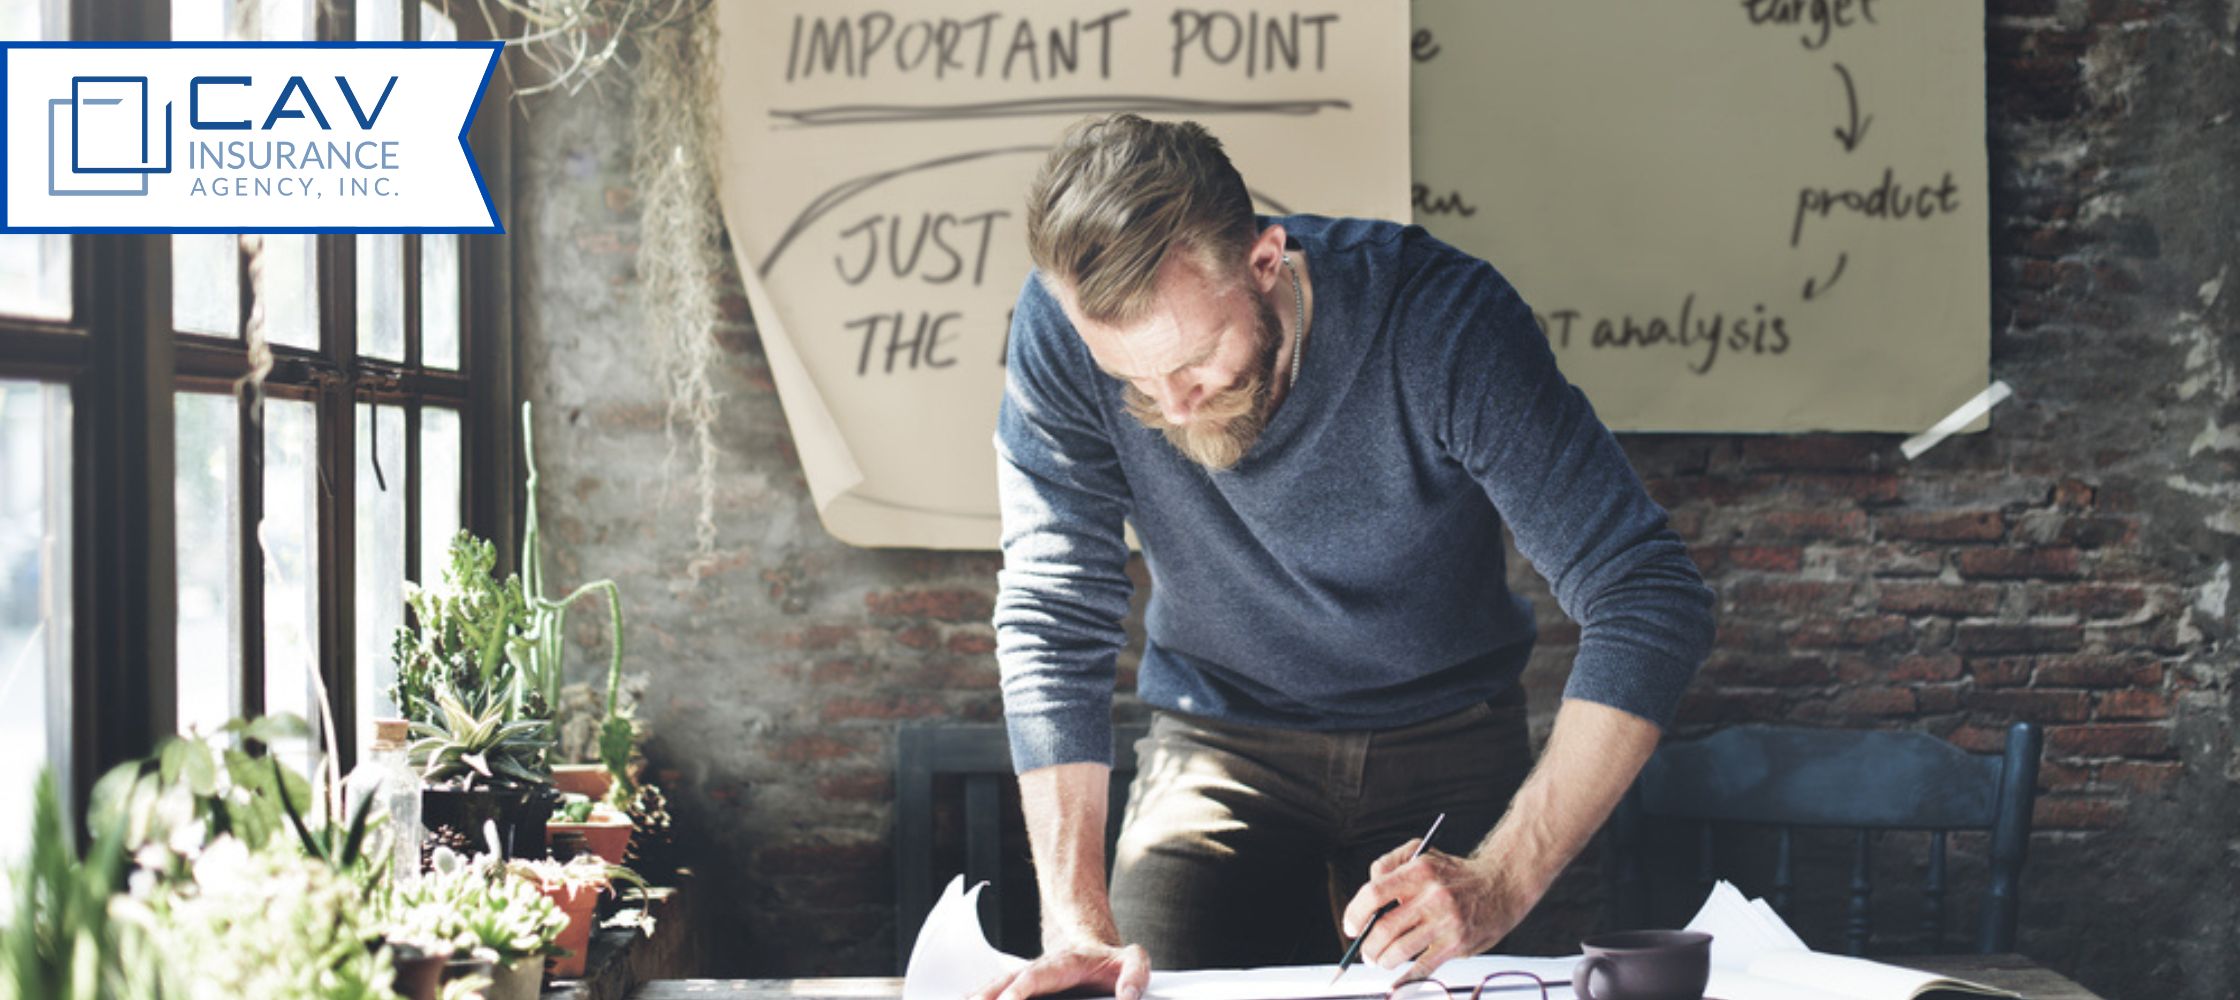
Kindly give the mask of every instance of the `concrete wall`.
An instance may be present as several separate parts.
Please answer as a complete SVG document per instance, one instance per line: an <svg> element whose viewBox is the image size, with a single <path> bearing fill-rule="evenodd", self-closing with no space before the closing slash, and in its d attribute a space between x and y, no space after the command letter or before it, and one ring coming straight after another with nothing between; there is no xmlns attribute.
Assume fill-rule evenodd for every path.
<svg viewBox="0 0 2240 1000"><path fill-rule="evenodd" d="M2049 731L2019 949L2111 997L2230 997L2240 981L2233 627L2232 564L2240 553L2240 209L2240 0L1992 0L1988 43L1993 201L1992 373L2017 387L1990 434L1956 439L1909 465L1889 435L1629 436L1627 449L1723 597L1720 646L1683 710L1686 731L1751 719L1921 729L1988 751L2010 719L2035 719ZM663 405L637 297L628 79L612 72L603 93L532 103L515 167L520 198L508 216L520 261L520 390L536 405L555 584L612 575L629 602L631 664L656 676L650 703L658 765L678 770L675 806L727 915L713 975L886 974L893 958L890 841L893 730L901 719L998 719L989 625L996 555L856 550L829 538L813 512L751 319L735 284L724 293L719 559L693 566L688 461L666 472ZM1578 865L1509 943L1514 951L1564 950L1596 922L1592 857ZM1577 636L1527 568L1517 578L1542 610L1544 642L1528 677L1543 738ZM1846 861L1833 845L1806 851L1830 870L1806 904L1836 906ZM1887 925L1911 927L1918 898L1896 888L1876 896ZM578 671L598 663L599 615L577 616ZM1888 875L1911 878L1920 850L1891 839ZM1955 869L1965 891L1981 844L1961 843ZM1836 925L1834 913L1804 919L1808 931Z"/></svg>

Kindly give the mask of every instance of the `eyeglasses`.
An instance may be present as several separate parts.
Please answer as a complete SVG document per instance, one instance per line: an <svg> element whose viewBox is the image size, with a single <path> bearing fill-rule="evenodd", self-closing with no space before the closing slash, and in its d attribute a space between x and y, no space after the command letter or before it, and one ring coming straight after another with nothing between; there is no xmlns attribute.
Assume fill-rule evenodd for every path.
<svg viewBox="0 0 2240 1000"><path fill-rule="evenodd" d="M1469 994L1469 1000L1480 1000L1487 995L1498 992L1537 991L1541 1000L1548 1000L1548 986L1553 985L1569 985L1565 982L1552 984L1531 973L1522 971L1504 971L1490 974L1481 979ZM1433 978L1423 977L1396 983L1386 995L1386 1000L1449 1000L1459 989ZM1503 984L1499 980L1513 980Z"/></svg>

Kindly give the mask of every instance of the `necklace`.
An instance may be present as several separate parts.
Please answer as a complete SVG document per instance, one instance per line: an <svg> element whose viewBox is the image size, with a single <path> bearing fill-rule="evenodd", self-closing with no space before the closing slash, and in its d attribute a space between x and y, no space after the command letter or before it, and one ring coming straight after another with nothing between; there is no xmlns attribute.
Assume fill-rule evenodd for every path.
<svg viewBox="0 0 2240 1000"><path fill-rule="evenodd" d="M1301 369L1301 359L1307 334L1306 315L1304 311L1303 292L1299 276L1287 251L1282 258L1282 262L1289 273L1294 290L1296 320L1295 325L1296 336L1289 367L1287 389L1295 388Z"/></svg>

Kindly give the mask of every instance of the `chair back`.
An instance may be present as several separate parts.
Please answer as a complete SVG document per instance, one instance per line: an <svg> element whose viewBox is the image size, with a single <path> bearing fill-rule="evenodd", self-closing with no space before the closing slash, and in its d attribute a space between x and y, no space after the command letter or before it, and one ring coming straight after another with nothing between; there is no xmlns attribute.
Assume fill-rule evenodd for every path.
<svg viewBox="0 0 2240 1000"><path fill-rule="evenodd" d="M1643 867L1650 829L1696 829L1694 885L1706 894L1716 879L1716 829L1738 826L1775 828L1772 906L1789 920L1795 895L1795 832L1803 828L1853 830L1844 951L1864 955L1873 930L1870 909L1873 842L1880 831L1914 830L1930 833L1920 928L1932 952L1944 949L1948 832L1989 831L1988 878L1975 947L1982 954L2012 951L2019 910L2019 885L2031 824L2043 735L2037 726L2022 721L2009 728L2004 754L1974 755L1928 733L1741 726L1659 748L1613 816L1608 844L1616 925L1636 928L1647 919L1649 881Z"/></svg>
<svg viewBox="0 0 2240 1000"><path fill-rule="evenodd" d="M986 881L990 888L982 897L982 920L991 942L1006 952L1040 954L1039 927L1007 927L999 901L1012 891L1033 893L1035 888L1006 886L1005 857L1027 853L1027 841L1016 812L1016 785L1005 728L1000 724L908 724L898 731L895 779L896 924L897 974L905 972L916 937L942 885L956 872L935 872L937 797L960 785L964 875L967 886ZM1114 764L1109 788L1105 856L1109 867L1134 766L1133 744L1147 731L1144 725L1116 726Z"/></svg>

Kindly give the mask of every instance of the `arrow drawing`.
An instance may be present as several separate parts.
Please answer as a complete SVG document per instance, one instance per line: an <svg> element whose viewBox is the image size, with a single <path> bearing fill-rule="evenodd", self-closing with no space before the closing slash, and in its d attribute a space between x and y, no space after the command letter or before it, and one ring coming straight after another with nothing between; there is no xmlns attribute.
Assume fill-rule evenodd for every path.
<svg viewBox="0 0 2240 1000"><path fill-rule="evenodd" d="M1850 129L1838 128L1834 130L1835 136L1842 142L1847 153L1853 151L1858 143L1863 140L1864 133L1872 120L1873 115L1868 115L1863 121L1860 116L1857 97L1852 78L1842 63L1835 63L1834 68L1842 78L1845 85L1849 109Z"/></svg>
<svg viewBox="0 0 2240 1000"><path fill-rule="evenodd" d="M1834 271L1829 277L1826 283L1816 285L1816 279L1808 278L1804 285L1802 293L1803 298L1808 301L1813 300L1818 294L1823 294L1833 286L1843 273L1847 258L1847 253L1839 252L1839 257Z"/></svg>

